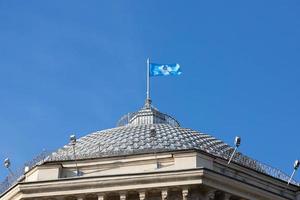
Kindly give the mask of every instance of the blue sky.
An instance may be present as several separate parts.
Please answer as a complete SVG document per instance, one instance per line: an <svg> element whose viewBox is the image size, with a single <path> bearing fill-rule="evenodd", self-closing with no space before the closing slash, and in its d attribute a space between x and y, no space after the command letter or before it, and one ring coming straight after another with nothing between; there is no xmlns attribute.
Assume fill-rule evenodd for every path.
<svg viewBox="0 0 300 200"><path fill-rule="evenodd" d="M236 135L243 137L240 152L280 169L290 174L294 160L300 157L299 143L300 99L300 36L300 1L177 1L143 0L135 1L92 1L57 0L47 1L32 0L22 1L0 1L0 160L10 156L14 168L20 167L23 163L38 154L44 149L54 150L66 144L71 133L82 136L94 131L114 127L118 119L125 113L135 111L143 105L145 99L146 65L147 56L157 63L181 63L183 74L178 77L156 77L151 80L153 104L163 112L170 114L180 121L182 126L210 134L230 144ZM0 169L0 178L3 179L7 172L4 167ZM300 181L300 173L296 177Z"/></svg>

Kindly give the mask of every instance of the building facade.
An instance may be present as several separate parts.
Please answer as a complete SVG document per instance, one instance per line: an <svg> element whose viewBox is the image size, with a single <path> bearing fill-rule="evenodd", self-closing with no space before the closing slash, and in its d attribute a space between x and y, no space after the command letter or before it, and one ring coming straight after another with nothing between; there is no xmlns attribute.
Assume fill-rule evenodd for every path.
<svg viewBox="0 0 300 200"><path fill-rule="evenodd" d="M209 135L186 128L182 128L176 119L157 110L147 101L144 107L137 112L124 115L118 123L117 127L89 134L77 140L73 138L72 142L57 150L29 169L19 179L4 190L0 196L0 200L17 200L21 199L46 200L162 200L300 200L300 184L293 180L287 187L288 176L282 172L259 162L240 153L236 153L231 164L226 164L234 148L219 140Z"/></svg>

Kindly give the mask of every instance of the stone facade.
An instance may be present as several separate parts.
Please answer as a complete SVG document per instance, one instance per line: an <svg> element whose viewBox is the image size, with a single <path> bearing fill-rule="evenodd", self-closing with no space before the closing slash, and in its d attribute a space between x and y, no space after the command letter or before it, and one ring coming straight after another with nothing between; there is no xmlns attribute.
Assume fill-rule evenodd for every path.
<svg viewBox="0 0 300 200"><path fill-rule="evenodd" d="M51 162L38 166L26 173L24 178L2 195L1 200L18 199L37 199L44 200L48 199L65 200L71 199L86 200L175 200L247 200L279 200L296 199L299 186L291 185L287 188L285 182L240 166L235 164L227 165L226 160L214 157L204 152L190 150L188 151L182 151L166 152L154 154L145 154L83 160L78 161L78 168L80 172L80 176L76 175L75 161ZM157 169L157 161L160 165Z"/></svg>

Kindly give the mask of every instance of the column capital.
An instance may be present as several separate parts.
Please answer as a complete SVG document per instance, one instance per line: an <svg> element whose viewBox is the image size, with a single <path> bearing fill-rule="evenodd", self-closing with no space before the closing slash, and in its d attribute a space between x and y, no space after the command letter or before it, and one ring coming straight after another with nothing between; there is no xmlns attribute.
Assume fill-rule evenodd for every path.
<svg viewBox="0 0 300 200"><path fill-rule="evenodd" d="M182 188L182 196L183 200L188 200L189 191L188 188Z"/></svg>
<svg viewBox="0 0 300 200"><path fill-rule="evenodd" d="M161 194L162 200L167 200L168 192L168 190L167 189L163 189L161 192Z"/></svg>
<svg viewBox="0 0 300 200"><path fill-rule="evenodd" d="M141 200L145 200L146 196L146 192L144 191L139 191L139 199Z"/></svg>
<svg viewBox="0 0 300 200"><path fill-rule="evenodd" d="M207 191L206 190L205 196L205 200L211 200L215 198L215 194L216 190L212 189L211 189Z"/></svg>
<svg viewBox="0 0 300 200"><path fill-rule="evenodd" d="M105 194L103 193L99 193L98 195L97 193L98 200L104 200L105 196Z"/></svg>
<svg viewBox="0 0 300 200"><path fill-rule="evenodd" d="M120 200L126 200L126 193L125 192L121 192L120 194L119 192L120 198Z"/></svg>

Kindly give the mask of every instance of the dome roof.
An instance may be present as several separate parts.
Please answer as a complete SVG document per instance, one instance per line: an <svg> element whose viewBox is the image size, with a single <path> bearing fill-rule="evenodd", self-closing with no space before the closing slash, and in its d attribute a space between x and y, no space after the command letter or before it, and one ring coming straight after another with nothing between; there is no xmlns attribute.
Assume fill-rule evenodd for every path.
<svg viewBox="0 0 300 200"><path fill-rule="evenodd" d="M118 155L124 155L155 152L181 150L187 150L196 149L205 151L209 153L220 155L223 157L233 150L233 148L221 141L209 135L198 132L191 129L180 127L179 122L174 118L166 114L160 112L151 105L151 100L147 99L144 107L137 112L125 114L118 122L116 128L99 131L89 134L77 140L76 147L76 155L78 159ZM70 160L74 159L73 154L73 147L69 144L60 149L51 155L50 160Z"/></svg>
<svg viewBox="0 0 300 200"><path fill-rule="evenodd" d="M234 149L234 148L210 135L198 132L188 128L182 128L177 120L170 116L160 112L151 105L151 101L147 99L145 106L137 112L124 115L118 122L116 128L108 129L92 133L78 139L75 146L77 159L84 159L137 154L185 150L200 150L217 157L228 160ZM236 153L233 158L233 162L254 170L274 177L283 180L287 181L289 176L277 169L271 167L240 153ZM74 160L73 147L70 143L50 155L44 160L45 162L71 160ZM292 183L298 184L296 181L292 180Z"/></svg>
<svg viewBox="0 0 300 200"><path fill-rule="evenodd" d="M76 152L77 158L86 158L119 155L123 155L143 153L180 150L199 149L213 154L224 155L232 150L230 146L219 140L209 135L205 134L186 128L177 127L167 124L145 124L141 125L128 125L96 132L89 134L77 140L76 147ZM51 155L51 160L69 160L73 159L73 150L71 145L67 145Z"/></svg>

